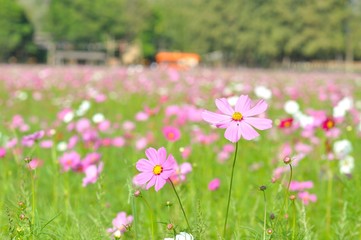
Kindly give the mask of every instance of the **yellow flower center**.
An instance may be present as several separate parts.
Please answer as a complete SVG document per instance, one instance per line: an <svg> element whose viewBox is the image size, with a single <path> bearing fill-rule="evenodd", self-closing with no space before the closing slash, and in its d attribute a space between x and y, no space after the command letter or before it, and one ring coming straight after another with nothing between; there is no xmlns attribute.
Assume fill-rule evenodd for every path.
<svg viewBox="0 0 361 240"><path fill-rule="evenodd" d="M239 121L243 119L243 115L239 112L234 112L232 116L232 119L235 121Z"/></svg>
<svg viewBox="0 0 361 240"><path fill-rule="evenodd" d="M327 128L332 128L334 126L334 122L330 120L329 121L328 120L326 124Z"/></svg>
<svg viewBox="0 0 361 240"><path fill-rule="evenodd" d="M284 123L284 127L287 128L291 126L291 122L288 121Z"/></svg>
<svg viewBox="0 0 361 240"><path fill-rule="evenodd" d="M153 169L153 173L156 175L160 175L163 171L163 167L159 165L155 165Z"/></svg>

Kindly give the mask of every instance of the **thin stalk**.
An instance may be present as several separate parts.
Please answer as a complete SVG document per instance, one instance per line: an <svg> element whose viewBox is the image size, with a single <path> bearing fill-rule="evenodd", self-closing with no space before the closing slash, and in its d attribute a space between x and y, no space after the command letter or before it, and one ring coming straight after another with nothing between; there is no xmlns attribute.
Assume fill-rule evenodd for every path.
<svg viewBox="0 0 361 240"><path fill-rule="evenodd" d="M285 215L287 213L288 207L286 210L286 202L288 202L289 196L289 191L290 185L293 175L293 169L291 163L288 164L290 168L290 175L286 191L285 190L285 195L281 210L281 211L283 210ZM276 221L274 225L276 227L280 217L278 216L276 219Z"/></svg>
<svg viewBox="0 0 361 240"><path fill-rule="evenodd" d="M296 207L294 199L292 202L293 208L293 216L294 214L293 219L292 235L292 240L296 239L295 238L296 221Z"/></svg>
<svg viewBox="0 0 361 240"><path fill-rule="evenodd" d="M151 229L152 233L152 239L154 240L155 238L154 223L153 211L148 202L144 197L143 194L141 197L145 203L148 208L150 212Z"/></svg>
<svg viewBox="0 0 361 240"><path fill-rule="evenodd" d="M184 209L179 196L173 183L171 179L168 179L171 184L174 191L176 195L182 211L184 216L187 223L188 228L190 232L192 232L189 222Z"/></svg>
<svg viewBox="0 0 361 240"><path fill-rule="evenodd" d="M265 191L263 191L264 199L264 219L263 234L263 240L266 240L266 231L267 215L267 204L266 195Z"/></svg>
<svg viewBox="0 0 361 240"><path fill-rule="evenodd" d="M227 205L226 216L224 226L223 233L223 237L225 240L226 234L226 230L228 218L229 210L231 195L232 188L233 182L234 170L237 157L238 146L238 142L236 142L236 147L234 157L233 163L232 167L231 178L229 189L228 200Z"/></svg>

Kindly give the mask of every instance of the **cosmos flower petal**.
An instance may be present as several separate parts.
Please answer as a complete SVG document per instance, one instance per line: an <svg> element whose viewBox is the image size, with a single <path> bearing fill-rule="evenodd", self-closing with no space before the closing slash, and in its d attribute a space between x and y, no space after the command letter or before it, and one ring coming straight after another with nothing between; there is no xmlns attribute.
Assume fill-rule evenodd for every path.
<svg viewBox="0 0 361 240"><path fill-rule="evenodd" d="M145 152L146 155L149 160L155 164L159 164L158 154L156 149L152 148L148 148Z"/></svg>
<svg viewBox="0 0 361 240"><path fill-rule="evenodd" d="M202 112L202 116L203 120L204 120L210 123L215 125L221 122L229 120L228 121L232 120L230 116L216 113L205 110Z"/></svg>
<svg viewBox="0 0 361 240"><path fill-rule="evenodd" d="M160 177L164 179L165 180L166 180L170 177L172 176L175 171L172 169L165 169L160 175Z"/></svg>
<svg viewBox="0 0 361 240"><path fill-rule="evenodd" d="M148 189L153 186L155 185L156 181L156 180L158 177L153 175L149 182L147 183L146 188L147 189Z"/></svg>
<svg viewBox="0 0 361 240"><path fill-rule="evenodd" d="M182 163L180 167L180 173L182 174L186 174L192 171L192 165L190 163L186 162L184 163Z"/></svg>
<svg viewBox="0 0 361 240"><path fill-rule="evenodd" d="M263 100L258 101L256 105L254 107L247 111L243 113L242 113L244 117L254 116L262 113L268 108L268 104L262 99Z"/></svg>
<svg viewBox="0 0 361 240"><path fill-rule="evenodd" d="M232 122L227 128L224 135L225 138L234 143L238 141L241 137L242 135L240 129L240 128L236 122Z"/></svg>
<svg viewBox="0 0 361 240"><path fill-rule="evenodd" d="M176 162L173 156L170 154L166 160L163 164L164 169L174 169Z"/></svg>
<svg viewBox="0 0 361 240"><path fill-rule="evenodd" d="M164 147L160 147L162 148L159 148L157 152L159 161L159 164L163 165L162 164L167 160L166 153L167 155L166 150Z"/></svg>
<svg viewBox="0 0 361 240"><path fill-rule="evenodd" d="M239 125L242 133L243 138L247 140L251 140L259 136L258 132L252 128L249 124L243 121L241 121Z"/></svg>
<svg viewBox="0 0 361 240"><path fill-rule="evenodd" d="M255 128L260 130L264 130L268 129L272 127L272 120L263 118L249 117L247 117L242 120Z"/></svg>
<svg viewBox="0 0 361 240"><path fill-rule="evenodd" d="M219 98L221 99L216 99L215 103L218 109L223 113L227 115L232 116L233 112L234 114L234 109L231 107L226 98Z"/></svg>
<svg viewBox="0 0 361 240"><path fill-rule="evenodd" d="M218 128L227 128L232 121L232 120L233 119L229 118L223 121L221 121L214 125Z"/></svg>
<svg viewBox="0 0 361 240"><path fill-rule="evenodd" d="M251 99L246 95L241 95L238 99L236 104L235 107L235 111L238 112L243 113L249 111L251 107Z"/></svg>
<svg viewBox="0 0 361 240"><path fill-rule="evenodd" d="M166 180L161 177L157 177L156 180L155 186L155 190L158 191L165 185L166 181Z"/></svg>
<svg viewBox="0 0 361 240"><path fill-rule="evenodd" d="M136 164L137 171L138 170L142 172L151 172L153 170L154 166L155 165L151 162L145 159L140 159Z"/></svg>
<svg viewBox="0 0 361 240"><path fill-rule="evenodd" d="M151 180L151 178L155 175L152 173L146 172L142 172L135 176L134 181L136 183L140 185L144 184Z"/></svg>

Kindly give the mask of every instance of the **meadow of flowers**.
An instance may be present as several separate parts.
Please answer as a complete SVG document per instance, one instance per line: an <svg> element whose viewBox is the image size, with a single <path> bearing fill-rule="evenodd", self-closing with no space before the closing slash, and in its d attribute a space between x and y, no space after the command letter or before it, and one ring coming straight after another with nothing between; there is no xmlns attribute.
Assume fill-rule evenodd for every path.
<svg viewBox="0 0 361 240"><path fill-rule="evenodd" d="M0 239L175 239L179 240L204 239L361 239L361 184L359 159L361 155L361 76L356 74L331 72L296 72L249 69L211 69L201 68L184 71L165 69L93 67L63 67L2 65L0 69L0 193Z"/></svg>

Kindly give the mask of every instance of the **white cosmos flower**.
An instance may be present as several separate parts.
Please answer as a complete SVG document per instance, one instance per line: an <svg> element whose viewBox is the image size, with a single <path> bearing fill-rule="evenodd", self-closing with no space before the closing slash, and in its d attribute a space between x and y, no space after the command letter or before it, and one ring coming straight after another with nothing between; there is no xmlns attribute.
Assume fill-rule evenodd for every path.
<svg viewBox="0 0 361 240"><path fill-rule="evenodd" d="M294 118L299 122L301 127L304 128L308 126L313 124L314 120L314 118L310 116L306 115L301 112L298 112L294 114Z"/></svg>
<svg viewBox="0 0 361 240"><path fill-rule="evenodd" d="M22 91L17 91L16 93L16 97L20 100L24 101L25 100L28 98L28 94L26 92Z"/></svg>
<svg viewBox="0 0 361 240"><path fill-rule="evenodd" d="M270 89L269 89L264 86L257 86L254 90L255 93L257 97L259 97L267 100L271 98L272 97L272 93Z"/></svg>
<svg viewBox="0 0 361 240"><path fill-rule="evenodd" d="M71 122L73 120L74 116L74 112L72 111L68 111L70 112L66 113L63 119L64 122L67 123Z"/></svg>
<svg viewBox="0 0 361 240"><path fill-rule="evenodd" d="M175 236L177 237L175 238L164 238L164 240L194 240L194 237L190 234L185 232L181 232Z"/></svg>
<svg viewBox="0 0 361 240"><path fill-rule="evenodd" d="M343 99L339 101L337 105L334 107L333 112L333 116L336 117L344 117L347 111L349 111L353 106L353 102L352 98L348 97L344 97Z"/></svg>
<svg viewBox="0 0 361 240"><path fill-rule="evenodd" d="M84 100L80 105L76 113L77 116L82 116L90 109L91 105L91 104L88 100Z"/></svg>
<svg viewBox="0 0 361 240"><path fill-rule="evenodd" d="M336 156L340 159L344 158L346 156L350 153L351 153L352 149L352 145L350 141L346 139L342 140L341 140L334 142L333 149L334 152Z"/></svg>
<svg viewBox="0 0 361 240"><path fill-rule="evenodd" d="M340 166L340 173L343 174L351 174L352 171L354 167L354 158L351 156L349 155L341 159L339 164Z"/></svg>
<svg viewBox="0 0 361 240"><path fill-rule="evenodd" d="M92 121L95 123L99 123L105 120L105 118L103 114L102 113L98 113L96 114L92 117Z"/></svg>
<svg viewBox="0 0 361 240"><path fill-rule="evenodd" d="M288 100L284 105L284 109L286 113L293 115L297 113L298 113L300 108L298 103L296 101L292 100Z"/></svg>
<svg viewBox="0 0 361 240"><path fill-rule="evenodd" d="M57 150L59 151L63 151L67 150L67 143L63 141L61 143L60 141L57 145Z"/></svg>

